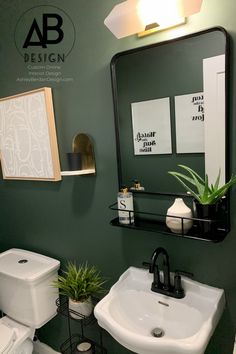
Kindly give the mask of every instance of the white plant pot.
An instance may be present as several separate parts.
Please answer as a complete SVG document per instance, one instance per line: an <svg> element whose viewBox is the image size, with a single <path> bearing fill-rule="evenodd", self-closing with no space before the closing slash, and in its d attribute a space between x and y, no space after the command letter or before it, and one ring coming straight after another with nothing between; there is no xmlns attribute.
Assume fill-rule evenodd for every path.
<svg viewBox="0 0 236 354"><path fill-rule="evenodd" d="M81 320L85 318L83 317L87 317L90 316L93 310L93 306L92 301L90 296L86 301L83 302L75 301L69 298L69 310L71 310L77 312L77 313L70 312L70 316L73 318Z"/></svg>
<svg viewBox="0 0 236 354"><path fill-rule="evenodd" d="M166 224L169 229L174 233L182 233L182 231L185 235L191 228L193 224L192 220L185 219L181 219L181 217L186 218L192 218L192 212L190 208L185 204L182 198L176 198L173 204L167 211Z"/></svg>

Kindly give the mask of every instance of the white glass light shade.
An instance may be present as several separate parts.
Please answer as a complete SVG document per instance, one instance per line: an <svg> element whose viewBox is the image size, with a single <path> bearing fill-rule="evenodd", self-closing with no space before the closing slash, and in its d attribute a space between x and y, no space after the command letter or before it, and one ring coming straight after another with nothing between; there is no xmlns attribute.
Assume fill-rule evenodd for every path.
<svg viewBox="0 0 236 354"><path fill-rule="evenodd" d="M186 17L200 11L201 5L203 0L127 0L115 6L105 20L104 23L108 28L118 39L144 31L147 26L155 23L163 28L164 26L169 27L171 23L178 23L180 18Z"/></svg>
<svg viewBox="0 0 236 354"><path fill-rule="evenodd" d="M176 0L139 0L138 7L138 14L145 26L145 27L150 24L154 24L155 23L162 27L168 24L173 23L179 18L185 16L180 16L181 11L180 10L178 4Z"/></svg>
<svg viewBox="0 0 236 354"><path fill-rule="evenodd" d="M175 0L178 2L178 6L180 10L180 17L185 16L183 17L187 17L198 12L200 12L201 7L203 0Z"/></svg>
<svg viewBox="0 0 236 354"><path fill-rule="evenodd" d="M115 6L105 20L104 23L108 28L118 39L140 32L144 30L145 26L141 19L138 15L137 10L137 6L140 0L127 0Z"/></svg>

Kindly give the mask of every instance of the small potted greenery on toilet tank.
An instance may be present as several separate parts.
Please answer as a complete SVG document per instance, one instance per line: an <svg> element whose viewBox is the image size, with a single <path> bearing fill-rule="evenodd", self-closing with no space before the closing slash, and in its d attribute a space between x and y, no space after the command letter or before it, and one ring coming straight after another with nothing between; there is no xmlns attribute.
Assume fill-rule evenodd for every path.
<svg viewBox="0 0 236 354"><path fill-rule="evenodd" d="M68 297L69 303L70 316L77 319L82 319L91 315L93 309L92 296L102 291L104 282L99 272L95 266L91 266L86 263L78 266L72 262L67 263L66 270L62 271L62 275L59 275L57 280L54 281L52 285L59 290L59 294Z"/></svg>

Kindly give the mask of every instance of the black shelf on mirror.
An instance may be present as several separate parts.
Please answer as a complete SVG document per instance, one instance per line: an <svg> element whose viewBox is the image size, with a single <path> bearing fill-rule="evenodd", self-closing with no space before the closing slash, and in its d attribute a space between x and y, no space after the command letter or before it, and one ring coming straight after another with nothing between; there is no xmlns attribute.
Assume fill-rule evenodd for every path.
<svg viewBox="0 0 236 354"><path fill-rule="evenodd" d="M212 220L196 218L189 218L179 217L168 215L170 217L174 217L181 220L182 228L181 232L177 233L172 232L166 225L166 214L162 214L139 211L127 211L131 220L131 213L135 214L134 215L134 223L127 224L123 224L119 222L119 218L117 217L111 220L110 223L111 225L128 229L148 231L173 236L180 238L194 239L197 240L211 242L215 243L223 241L230 230L229 225L227 202L226 201L222 214L223 214L223 218L219 220ZM184 219L192 220L193 224L192 228L185 234L183 225ZM213 230L211 233L203 234L200 227L201 224L206 225L211 225ZM110 209L118 213L117 202L116 202L109 206Z"/></svg>
<svg viewBox="0 0 236 354"><path fill-rule="evenodd" d="M214 236L212 239L204 237L201 237L198 232L197 227L193 226L191 230L186 234L181 233L177 234L172 232L165 226L164 222L155 221L146 219L135 217L135 221L134 224L121 224L119 223L119 219L118 217L116 218L111 220L110 223L113 226L121 227L135 230L140 230L147 231L164 234L173 236L181 238L186 238L200 240L202 241L215 242L215 243L223 241L226 236L228 232L226 229L221 229L216 232L213 236Z"/></svg>

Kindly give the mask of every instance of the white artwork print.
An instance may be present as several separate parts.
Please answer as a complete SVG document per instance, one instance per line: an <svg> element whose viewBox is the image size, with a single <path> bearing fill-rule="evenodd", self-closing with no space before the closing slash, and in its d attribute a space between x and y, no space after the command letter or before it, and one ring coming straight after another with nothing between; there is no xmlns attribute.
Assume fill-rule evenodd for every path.
<svg viewBox="0 0 236 354"><path fill-rule="evenodd" d="M203 92L197 92L199 93L187 94L188 95L175 96L175 110L176 132L176 145L177 153L204 153L205 149L204 146L204 97Z"/></svg>
<svg viewBox="0 0 236 354"><path fill-rule="evenodd" d="M133 132L134 154L137 155L162 154L168 154L172 153L171 134L170 111L170 105L169 98L164 98L158 99L131 103Z"/></svg>
<svg viewBox="0 0 236 354"><path fill-rule="evenodd" d="M37 92L30 95L17 97L13 99L0 102L0 144L2 164L5 176L18 177L52 178L54 174L53 167L50 144L49 133L46 108L44 102L45 101L44 92Z"/></svg>

